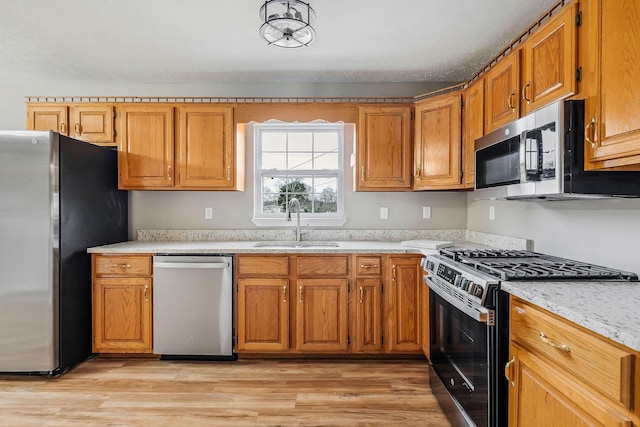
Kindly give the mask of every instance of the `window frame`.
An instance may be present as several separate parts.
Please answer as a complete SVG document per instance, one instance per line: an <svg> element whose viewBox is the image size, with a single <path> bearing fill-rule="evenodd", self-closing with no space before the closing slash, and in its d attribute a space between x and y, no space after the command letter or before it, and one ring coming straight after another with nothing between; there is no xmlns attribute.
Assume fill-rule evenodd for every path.
<svg viewBox="0 0 640 427"><path fill-rule="evenodd" d="M252 222L259 226L285 226L290 227L295 224L295 216L293 222L286 219L286 213L262 213L263 205L263 177L273 175L329 177L336 177L337 213L301 213L301 225L318 226L342 226L346 221L344 202L345 181L344 177L345 137L344 122L333 123L322 121L317 121L312 123L286 123L282 122L272 123L257 123L253 125L254 161L253 169L254 177L254 191L253 214ZM263 132L275 130L296 133L308 131L314 133L323 131L338 132L338 168L326 170L312 170L308 169L302 170L260 169L262 158L262 150L261 137Z"/></svg>

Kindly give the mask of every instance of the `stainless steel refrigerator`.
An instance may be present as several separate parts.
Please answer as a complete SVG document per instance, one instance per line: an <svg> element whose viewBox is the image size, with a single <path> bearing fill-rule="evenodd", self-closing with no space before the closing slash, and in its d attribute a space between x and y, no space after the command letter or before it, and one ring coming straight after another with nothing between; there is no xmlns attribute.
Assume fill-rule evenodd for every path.
<svg viewBox="0 0 640 427"><path fill-rule="evenodd" d="M1 131L0 136L0 373L34 373L55 376L91 356L91 260L86 251L88 247L128 240L128 205L127 192L117 190L117 154L115 150L82 142L51 132L21 131Z"/></svg>

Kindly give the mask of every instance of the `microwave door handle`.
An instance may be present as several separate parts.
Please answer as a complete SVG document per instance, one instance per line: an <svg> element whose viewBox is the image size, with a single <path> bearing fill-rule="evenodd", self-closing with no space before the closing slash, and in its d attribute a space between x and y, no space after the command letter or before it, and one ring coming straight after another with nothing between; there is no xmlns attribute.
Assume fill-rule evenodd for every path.
<svg viewBox="0 0 640 427"><path fill-rule="evenodd" d="M520 148L519 152L520 158L519 157L520 165L520 183L527 183L528 157L526 151L527 132L526 130L521 133L520 138Z"/></svg>

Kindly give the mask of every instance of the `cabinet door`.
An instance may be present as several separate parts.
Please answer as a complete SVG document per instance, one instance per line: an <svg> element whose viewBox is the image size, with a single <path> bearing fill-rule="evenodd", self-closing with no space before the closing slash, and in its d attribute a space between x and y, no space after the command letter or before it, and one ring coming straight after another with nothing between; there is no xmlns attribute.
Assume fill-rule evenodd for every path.
<svg viewBox="0 0 640 427"><path fill-rule="evenodd" d="M409 190L411 186L411 106L367 106L358 108L356 153L355 184L356 191L374 191Z"/></svg>
<svg viewBox="0 0 640 427"><path fill-rule="evenodd" d="M461 93L453 93L432 98L416 103L415 110L416 117L415 124L415 149L414 153L415 173L414 190L439 189L447 189L460 188L461 174Z"/></svg>
<svg viewBox="0 0 640 427"><path fill-rule="evenodd" d="M26 130L47 131L51 130L67 136L68 128L68 109L66 105L49 104L41 105L27 104L27 115Z"/></svg>
<svg viewBox="0 0 640 427"><path fill-rule="evenodd" d="M574 2L545 24L526 41L522 49L522 66L524 78L521 94L523 111L523 115L576 92L576 78L577 46L576 27L577 3Z"/></svg>
<svg viewBox="0 0 640 427"><path fill-rule="evenodd" d="M637 81L640 74L640 3L636 0L621 0L617 1L591 0L584 3L583 24L586 42L581 44L581 49L585 49L585 88L586 154L586 169L596 169L633 165L636 169L640 163L640 88Z"/></svg>
<svg viewBox="0 0 640 427"><path fill-rule="evenodd" d="M514 357L513 372L509 378L514 379L509 391L509 426L516 427L555 427L606 426L631 427L631 420L599 397L580 384L575 382L562 371L536 357L530 353L516 346L512 346L511 351Z"/></svg>
<svg viewBox="0 0 640 427"><path fill-rule="evenodd" d="M238 351L251 351L278 352L287 350L289 346L289 281L285 279L238 279L237 309Z"/></svg>
<svg viewBox="0 0 640 427"><path fill-rule="evenodd" d="M464 93L463 122L463 128L462 132L463 144L462 153L463 159L462 164L463 174L463 187L473 189L475 181L475 140L484 135L484 80L481 78L467 88Z"/></svg>
<svg viewBox="0 0 640 427"><path fill-rule="evenodd" d="M353 300L355 307L355 332L353 351L358 352L379 353L381 349L381 339L382 335L381 326L382 311L381 296L381 282L380 278L364 278L356 280L355 296L353 294Z"/></svg>
<svg viewBox="0 0 640 427"><path fill-rule="evenodd" d="M179 156L179 187L199 189L219 189L232 190L236 188L236 162L235 141L233 129L233 106L199 105L197 106L183 106L178 108L179 135L176 152Z"/></svg>
<svg viewBox="0 0 640 427"><path fill-rule="evenodd" d="M385 348L386 352L422 353L422 342L420 297L422 278L420 264L420 258L412 258L390 257L388 261L388 269L390 276L385 294Z"/></svg>
<svg viewBox="0 0 640 427"><path fill-rule="evenodd" d="M113 105L107 104L78 104L70 106L70 113L72 120L72 129L70 129L70 136L80 140L101 145L115 145L114 140L114 109Z"/></svg>
<svg viewBox="0 0 640 427"><path fill-rule="evenodd" d="M518 90L520 86L520 51L516 50L507 55L484 75L485 88L485 134L520 117L519 97Z"/></svg>
<svg viewBox="0 0 640 427"><path fill-rule="evenodd" d="M296 283L297 287L296 332L296 349L301 351L335 353L344 353L348 351L348 334L347 329L348 315L348 279L332 279L298 279Z"/></svg>
<svg viewBox="0 0 640 427"><path fill-rule="evenodd" d="M127 105L119 108L118 157L119 179L119 188L124 189L170 188L174 186L174 145L173 106L135 106Z"/></svg>
<svg viewBox="0 0 640 427"><path fill-rule="evenodd" d="M145 278L95 278L93 291L93 318L94 324L93 351L100 353L152 353L152 286L152 278Z"/></svg>

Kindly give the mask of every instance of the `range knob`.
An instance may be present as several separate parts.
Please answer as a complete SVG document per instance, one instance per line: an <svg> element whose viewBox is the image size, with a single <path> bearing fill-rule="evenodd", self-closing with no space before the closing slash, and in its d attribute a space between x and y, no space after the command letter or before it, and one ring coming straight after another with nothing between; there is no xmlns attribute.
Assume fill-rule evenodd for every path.
<svg viewBox="0 0 640 427"><path fill-rule="evenodd" d="M471 282L467 279L463 277L462 277L460 281L459 287L463 290L467 290L469 288L469 284Z"/></svg>
<svg viewBox="0 0 640 427"><path fill-rule="evenodd" d="M433 271L435 266L434 262L430 260L427 260L426 265L427 270Z"/></svg>
<svg viewBox="0 0 640 427"><path fill-rule="evenodd" d="M454 278L453 285L457 287L460 287L460 282L462 278L462 276L460 275L456 275Z"/></svg>
<svg viewBox="0 0 640 427"><path fill-rule="evenodd" d="M477 285L475 285L473 289L469 292L473 295L477 297L481 298L484 292L484 290L481 286Z"/></svg>
<svg viewBox="0 0 640 427"><path fill-rule="evenodd" d="M476 286L474 282L468 280L464 283L463 284L462 289L465 291L469 291L469 290L474 288L474 286Z"/></svg>

